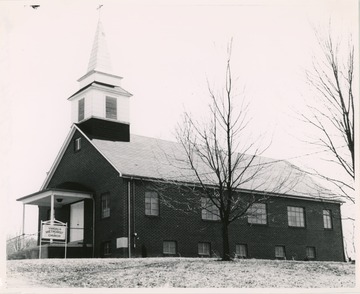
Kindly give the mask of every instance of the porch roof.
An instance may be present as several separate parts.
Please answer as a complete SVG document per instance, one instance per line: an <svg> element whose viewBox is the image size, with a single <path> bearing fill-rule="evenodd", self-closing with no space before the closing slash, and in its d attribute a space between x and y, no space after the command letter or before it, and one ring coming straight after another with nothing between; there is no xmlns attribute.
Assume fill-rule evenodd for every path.
<svg viewBox="0 0 360 294"><path fill-rule="evenodd" d="M58 189L45 189L17 199L17 200L25 204L43 206L51 206L51 196L54 195L54 207L58 207L85 199L92 199L92 193L88 192L72 190Z"/></svg>

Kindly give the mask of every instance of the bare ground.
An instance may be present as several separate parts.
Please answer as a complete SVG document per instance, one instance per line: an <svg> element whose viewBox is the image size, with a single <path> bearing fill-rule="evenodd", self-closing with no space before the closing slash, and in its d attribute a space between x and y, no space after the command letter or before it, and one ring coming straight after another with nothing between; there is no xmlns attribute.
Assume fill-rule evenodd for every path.
<svg viewBox="0 0 360 294"><path fill-rule="evenodd" d="M74 259L16 260L7 261L7 288L34 287L56 288L73 287L82 288L86 287L95 288L157 288L161 287L192 288L350 288L355 287L355 268L354 264L335 262L314 262L262 260L238 260L230 262L223 262L215 259L185 258L138 258L134 259Z"/></svg>

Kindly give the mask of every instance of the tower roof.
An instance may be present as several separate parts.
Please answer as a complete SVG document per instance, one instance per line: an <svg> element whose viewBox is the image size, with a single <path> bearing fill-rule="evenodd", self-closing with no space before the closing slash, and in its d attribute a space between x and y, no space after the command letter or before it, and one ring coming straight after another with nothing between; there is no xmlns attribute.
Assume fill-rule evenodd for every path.
<svg viewBox="0 0 360 294"><path fill-rule="evenodd" d="M93 70L106 73L111 73L112 71L111 61L106 42L105 34L103 28L100 18L97 25L97 29L95 35L92 49L88 66L87 72L93 71Z"/></svg>

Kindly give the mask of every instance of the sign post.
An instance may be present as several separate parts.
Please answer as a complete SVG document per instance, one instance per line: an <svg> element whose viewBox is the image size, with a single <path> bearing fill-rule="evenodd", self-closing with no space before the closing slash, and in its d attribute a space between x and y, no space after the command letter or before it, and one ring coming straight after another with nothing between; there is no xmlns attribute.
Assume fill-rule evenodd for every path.
<svg viewBox="0 0 360 294"><path fill-rule="evenodd" d="M67 252L67 223L65 223L55 220L49 220L47 221L41 221L40 238L39 260L40 258L41 260L42 243L44 243L48 242L52 244L54 243L59 244L64 244L65 249L65 253L64 255L66 260Z"/></svg>

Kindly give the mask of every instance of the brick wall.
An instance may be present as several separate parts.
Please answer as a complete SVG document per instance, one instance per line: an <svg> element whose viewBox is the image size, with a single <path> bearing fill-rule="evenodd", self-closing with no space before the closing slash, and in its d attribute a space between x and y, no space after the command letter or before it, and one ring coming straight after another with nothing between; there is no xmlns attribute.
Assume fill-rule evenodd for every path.
<svg viewBox="0 0 360 294"><path fill-rule="evenodd" d="M116 238L128 237L128 216L131 220L131 236L137 232L137 238L131 237L131 246L132 256L163 256L163 241L177 241L177 256L198 256L198 242L207 242L211 243L211 251L213 255L222 253L221 222L201 220L201 212L187 214L173 209L161 203L159 217L150 217L145 215L145 192L151 190L152 186L150 182L120 178L118 173L86 139L82 137L82 148L79 152L74 151L73 140L69 145L47 188L63 187L67 183L75 183L85 187L94 193L95 209L95 257L103 257L102 251L104 242L110 242L111 250L109 257L128 257L128 248L116 248ZM304 260L307 246L316 247L316 260L344 260L340 215L340 208L338 204L283 198L270 198L267 204L268 220L267 225L249 225L246 218L240 219L231 224L229 228L230 242L230 251L234 254L236 244L247 244L249 258L275 258L275 245L285 246L287 259ZM289 228L287 221L287 206L298 206L305 208L306 228ZM86 243L92 243L92 201L85 203L85 235ZM111 211L109 218L101 219L101 193L110 193L111 203ZM333 230L327 230L323 228L322 209L331 209L333 216ZM128 184L129 180L131 184L131 215L127 215L128 199ZM60 216L62 221L67 221L69 208L64 206L62 212L55 212ZM47 208L39 208L39 219L44 219ZM82 136L79 132L75 132L72 140ZM174 197L181 197L174 192Z"/></svg>
<svg viewBox="0 0 360 294"><path fill-rule="evenodd" d="M102 257L101 248L102 242L111 241L112 248L115 248L116 238L127 236L126 213L126 198L122 197L124 193L123 180L120 178L118 173L98 151L77 131L76 131L57 168L47 187L46 188L66 187L66 183L70 186L75 184L84 187L93 193L95 204L95 257ZM92 206L92 199L85 202L85 228L84 237L86 243L92 244L93 224L92 217L93 213ZM101 193L110 193L111 208L110 217L101 219ZM74 150L73 139L81 137L81 150L76 152ZM119 256L123 256L127 253L119 250L115 254ZM40 208L40 215L44 216L44 210L49 208ZM70 210L65 205L62 210ZM69 222L69 219L64 219Z"/></svg>
<svg viewBox="0 0 360 294"><path fill-rule="evenodd" d="M306 259L306 246L315 247L316 251L316 260L330 260L343 261L344 257L339 204L310 201L277 197L272 197L267 202L267 210L268 218L267 225L248 224L246 216L230 224L229 231L230 252L235 253L235 244L247 244L249 258L258 258L275 259L275 245L285 246L286 258L291 259L302 260ZM145 252L141 248L145 246L147 256L162 256L162 245L165 240L176 240L178 256L198 256L198 242L211 242L211 250L214 255L222 252L221 226L220 222L202 220L200 212L186 214L168 207L160 203L160 217L150 217L145 215L145 191L152 190L152 185L146 182L136 181L135 186L135 203L136 207L135 230L137 235L135 256L141 256ZM305 228L293 228L288 226L287 211L287 206L296 206L305 208ZM323 228L323 209L328 209L332 211L333 228L331 230Z"/></svg>

